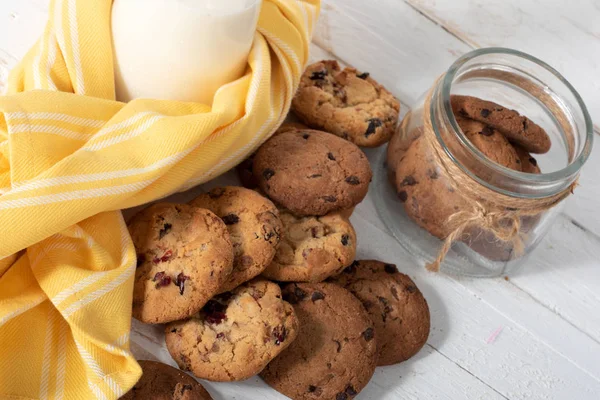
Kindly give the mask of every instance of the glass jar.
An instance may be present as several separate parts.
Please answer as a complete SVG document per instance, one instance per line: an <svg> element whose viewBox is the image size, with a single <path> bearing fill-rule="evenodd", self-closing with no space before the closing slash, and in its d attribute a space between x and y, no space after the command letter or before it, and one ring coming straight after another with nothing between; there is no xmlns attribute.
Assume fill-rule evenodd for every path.
<svg viewBox="0 0 600 400"><path fill-rule="evenodd" d="M440 261L429 265L446 272L468 276L489 277L509 274L524 262L548 231L575 186L581 170L590 155L593 138L593 126L585 105L577 92L558 72L543 62L525 53L503 48L487 48L473 51L458 59L405 117L388 147L388 151L381 154L375 178L377 208L390 231L407 250L424 262ZM552 145L548 153L535 155L541 174L527 173L510 169L489 159L471 142L460 128L452 109L451 98L455 95L465 95L487 100L517 111L544 129L551 139Z"/></svg>

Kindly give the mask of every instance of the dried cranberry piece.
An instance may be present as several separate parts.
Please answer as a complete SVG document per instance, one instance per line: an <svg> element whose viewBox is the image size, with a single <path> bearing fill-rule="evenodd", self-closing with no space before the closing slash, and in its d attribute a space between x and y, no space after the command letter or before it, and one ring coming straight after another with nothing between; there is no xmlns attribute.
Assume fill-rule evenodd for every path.
<svg viewBox="0 0 600 400"><path fill-rule="evenodd" d="M174 253L170 250L167 250L162 257L157 257L153 259L153 263L156 264L158 264L162 262L166 262L169 261L173 254Z"/></svg>
<svg viewBox="0 0 600 400"><path fill-rule="evenodd" d="M185 288L185 281L190 279L190 277L183 274L185 273L182 272L180 273L179 273L174 283L175 285L179 287L180 291L180 295L183 295Z"/></svg>
<svg viewBox="0 0 600 400"><path fill-rule="evenodd" d="M398 270L396 266L392 264L386 264L384 267L385 272L389 274L394 274L398 272Z"/></svg>
<svg viewBox="0 0 600 400"><path fill-rule="evenodd" d="M225 337L225 335L222 331L221 333L219 333L215 336L219 339L221 339Z"/></svg>
<svg viewBox="0 0 600 400"><path fill-rule="evenodd" d="M239 223L240 219L236 214L229 214L221 218L226 225L234 225L238 223Z"/></svg>
<svg viewBox="0 0 600 400"><path fill-rule="evenodd" d="M346 182L351 185L359 185L360 183L360 181L358 177L354 176L351 176L345 179Z"/></svg>
<svg viewBox="0 0 600 400"><path fill-rule="evenodd" d="M357 74L357 77L361 79L366 80L370 75L370 73L369 72L365 72L361 74Z"/></svg>
<svg viewBox="0 0 600 400"><path fill-rule="evenodd" d="M367 137L371 136L371 135L376 133L377 128L383 126L383 122L378 118L374 118L369 120L368 119L369 124L366 132L365 135Z"/></svg>
<svg viewBox="0 0 600 400"><path fill-rule="evenodd" d="M214 312L216 313L208 314L206 315L205 320L210 324L218 325L219 324L228 319L225 313L219 312Z"/></svg>
<svg viewBox="0 0 600 400"><path fill-rule="evenodd" d="M318 236L318 228L316 227L312 227L311 230L311 234L312 238L317 238Z"/></svg>
<svg viewBox="0 0 600 400"><path fill-rule="evenodd" d="M273 329L272 334L272 335L275 340L275 345L279 346L280 344L284 342L287 336L287 332L285 326L278 326Z"/></svg>
<svg viewBox="0 0 600 400"><path fill-rule="evenodd" d="M275 174L275 171L267 168L263 172L263 176L266 181L270 180Z"/></svg>
<svg viewBox="0 0 600 400"><path fill-rule="evenodd" d="M169 285L170 285L172 280L170 276L166 275L165 271L156 273L153 279L153 282L157 282L156 284L156 288L165 287Z"/></svg>
<svg viewBox="0 0 600 400"><path fill-rule="evenodd" d="M172 229L172 224L168 223L164 224L162 229L159 232L159 240L161 239L169 233Z"/></svg>
<svg viewBox="0 0 600 400"><path fill-rule="evenodd" d="M327 70L323 69L325 70L316 71L311 74L310 79L311 80L322 80L326 77L328 73Z"/></svg>

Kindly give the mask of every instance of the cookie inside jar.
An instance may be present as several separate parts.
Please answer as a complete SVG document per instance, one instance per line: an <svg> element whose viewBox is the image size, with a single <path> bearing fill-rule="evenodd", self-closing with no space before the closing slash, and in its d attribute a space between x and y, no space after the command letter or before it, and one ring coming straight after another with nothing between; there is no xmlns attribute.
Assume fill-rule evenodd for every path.
<svg viewBox="0 0 600 400"><path fill-rule="evenodd" d="M495 276L512 272L538 244L574 187L589 144L589 134L585 109L575 92L565 94L564 79L546 65L524 54L503 49L484 49L461 57L433 86L408 113L392 138L376 172L377 207L385 223L401 244L436 271L444 264L446 271L474 276ZM533 71L530 76L523 71Z"/></svg>

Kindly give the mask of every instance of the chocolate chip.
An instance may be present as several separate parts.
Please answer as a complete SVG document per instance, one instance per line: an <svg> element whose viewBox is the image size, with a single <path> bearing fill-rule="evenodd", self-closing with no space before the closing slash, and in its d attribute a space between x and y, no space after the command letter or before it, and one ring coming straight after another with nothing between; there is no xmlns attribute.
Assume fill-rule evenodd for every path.
<svg viewBox="0 0 600 400"><path fill-rule="evenodd" d="M403 201L403 203L407 201L408 195L406 191L401 191L397 194L402 203Z"/></svg>
<svg viewBox="0 0 600 400"><path fill-rule="evenodd" d="M328 74L327 70L323 70L319 71L316 71L311 74L310 79L311 80L323 80Z"/></svg>
<svg viewBox="0 0 600 400"><path fill-rule="evenodd" d="M314 303L315 302L319 300L323 300L325 297L325 296L322 292L316 291L312 293L311 299Z"/></svg>
<svg viewBox="0 0 600 400"><path fill-rule="evenodd" d="M521 164L521 160L519 159L517 159L516 162L517 164Z"/></svg>
<svg viewBox="0 0 600 400"><path fill-rule="evenodd" d="M287 291L285 292L283 297L285 301L289 302L291 304L297 304L302 301L307 297L307 293L303 290L300 288L296 286L293 291Z"/></svg>
<svg viewBox="0 0 600 400"><path fill-rule="evenodd" d="M343 271L345 272L343 273L352 273L356 272L357 267L360 265L359 261L355 261Z"/></svg>
<svg viewBox="0 0 600 400"><path fill-rule="evenodd" d="M437 180L439 177L438 172L434 169L428 169L427 174L429 178L433 180Z"/></svg>
<svg viewBox="0 0 600 400"><path fill-rule="evenodd" d="M490 126L486 126L478 133L488 137L493 136L494 132L493 128L489 127Z"/></svg>
<svg viewBox="0 0 600 400"><path fill-rule="evenodd" d="M363 332L362 335L366 341L371 341L374 337L374 330L373 328L369 328Z"/></svg>
<svg viewBox="0 0 600 400"><path fill-rule="evenodd" d="M312 385L309 385L308 390L308 392L312 393L316 391L317 389L317 387Z"/></svg>
<svg viewBox="0 0 600 400"><path fill-rule="evenodd" d="M176 333L177 331L177 329L175 328L170 331L172 333Z"/></svg>
<svg viewBox="0 0 600 400"><path fill-rule="evenodd" d="M386 272L389 274L393 274L398 273L398 270L396 266L392 264L386 264L384 267L385 272Z"/></svg>
<svg viewBox="0 0 600 400"><path fill-rule="evenodd" d="M480 113L483 118L487 118L491 113L491 111L487 109L482 109Z"/></svg>
<svg viewBox="0 0 600 400"><path fill-rule="evenodd" d="M538 164L536 159L532 157L531 158L530 156L529 161L533 166L537 166Z"/></svg>
<svg viewBox="0 0 600 400"><path fill-rule="evenodd" d="M346 389L345 388L345 393L350 396L354 396L358 394L358 392L354 389L352 385L348 385Z"/></svg>
<svg viewBox="0 0 600 400"><path fill-rule="evenodd" d="M322 174L315 174L308 177L311 179L313 179L322 177Z"/></svg>
<svg viewBox="0 0 600 400"><path fill-rule="evenodd" d="M275 174L275 171L271 169L265 169L263 172L263 176L266 181L270 180Z"/></svg>
<svg viewBox="0 0 600 400"><path fill-rule="evenodd" d="M172 224L166 223L168 224L164 224L162 229L159 232L159 240L161 239L170 232L172 228Z"/></svg>
<svg viewBox="0 0 600 400"><path fill-rule="evenodd" d="M383 122L379 119L378 118L374 118L369 120L368 119L369 124L366 132L365 135L367 137L371 136L371 135L376 133L376 129L382 126L383 126Z"/></svg>
<svg viewBox="0 0 600 400"><path fill-rule="evenodd" d="M370 73L369 72L365 72L361 74L357 74L356 76L361 79L366 80L370 75Z"/></svg>
<svg viewBox="0 0 600 400"><path fill-rule="evenodd" d="M528 121L529 120L525 119L523 121L523 129L525 132L528 128Z"/></svg>
<svg viewBox="0 0 600 400"><path fill-rule="evenodd" d="M191 391L192 389L192 385L186 384L185 386L184 384L181 390L181 394L182 394L187 391Z"/></svg>
<svg viewBox="0 0 600 400"><path fill-rule="evenodd" d="M409 293L414 293L418 291L417 287L410 285L411 286L407 286L406 289Z"/></svg>
<svg viewBox="0 0 600 400"><path fill-rule="evenodd" d="M138 268L146 262L146 256L143 254L139 255L138 254L137 259L136 268Z"/></svg>
<svg viewBox="0 0 600 400"><path fill-rule="evenodd" d="M367 300L366 299L363 303L364 308L368 311L374 306L373 302Z"/></svg>
<svg viewBox="0 0 600 400"><path fill-rule="evenodd" d="M341 239L341 242L343 246L348 246L350 238L350 236L346 234L344 234Z"/></svg>
<svg viewBox="0 0 600 400"><path fill-rule="evenodd" d="M342 88L338 88L334 89L334 96L340 98L340 99L343 103L347 103L347 95L346 91Z"/></svg>
<svg viewBox="0 0 600 400"><path fill-rule="evenodd" d="M324 201L329 203L333 203L337 201L337 198L334 196L325 196L321 198L324 200Z"/></svg>
<svg viewBox="0 0 600 400"><path fill-rule="evenodd" d="M348 395L346 393L342 392L336 395L336 400L346 400L348 399Z"/></svg>
<svg viewBox="0 0 600 400"><path fill-rule="evenodd" d="M336 352L339 353L340 353L342 349L342 345L339 341L335 340L333 341L336 343L337 347Z"/></svg>
<svg viewBox="0 0 600 400"><path fill-rule="evenodd" d="M405 177L401 184L402 187L407 186L413 186L417 184L418 183L415 178L411 175L406 177Z"/></svg>
<svg viewBox="0 0 600 400"><path fill-rule="evenodd" d="M211 199L216 199L222 197L225 192L225 189L223 188L216 188L212 190L208 193L208 194Z"/></svg>
<svg viewBox="0 0 600 400"><path fill-rule="evenodd" d="M358 177L354 176L349 176L351 177L346 178L346 182L351 185L355 185L355 186L360 184L360 181Z"/></svg>
<svg viewBox="0 0 600 400"><path fill-rule="evenodd" d="M280 344L284 342L287 336L287 332L285 326L279 326L275 328L274 328L272 332L272 335L275 340L275 345L279 346Z"/></svg>
<svg viewBox="0 0 600 400"><path fill-rule="evenodd" d="M158 288L165 287L172 283L171 282L172 280L170 276L166 275L167 274L163 271L164 272L158 272L155 276L154 275L153 282L157 282L155 287Z"/></svg>
<svg viewBox="0 0 600 400"><path fill-rule="evenodd" d="M327 155L329 160L336 161L336 159L333 153L329 152Z"/></svg>
<svg viewBox="0 0 600 400"><path fill-rule="evenodd" d="M174 284L179 287L180 291L180 295L182 295L184 294L185 286L185 281L190 279L190 277L185 275L183 272L179 274L178 275Z"/></svg>
<svg viewBox="0 0 600 400"><path fill-rule="evenodd" d="M304 134L303 136L303 140L304 139L306 140L310 138L310 135L308 134Z"/></svg>
<svg viewBox="0 0 600 400"><path fill-rule="evenodd" d="M238 223L239 223L240 219L236 214L229 214L223 217L222 218L222 219L226 226L227 225L234 225Z"/></svg>

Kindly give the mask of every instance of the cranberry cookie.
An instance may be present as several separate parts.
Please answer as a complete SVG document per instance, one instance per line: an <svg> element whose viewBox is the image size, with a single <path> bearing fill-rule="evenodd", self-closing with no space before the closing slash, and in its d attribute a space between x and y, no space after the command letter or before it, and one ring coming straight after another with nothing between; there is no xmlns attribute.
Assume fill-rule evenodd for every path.
<svg viewBox="0 0 600 400"><path fill-rule="evenodd" d="M263 272L263 276L276 281L311 282L319 282L339 273L346 267L352 263L356 254L356 234L349 220L340 213L334 213L321 217L297 217L283 209L280 214L284 229L283 238L273 261Z"/></svg>
<svg viewBox="0 0 600 400"><path fill-rule="evenodd" d="M302 327L297 339L265 368L261 375L265 382L281 393L296 400L335 399L352 399L366 386L373 374L377 363L377 345L376 334L373 324L360 301L349 292L341 287L330 283L290 284L283 289L283 297L293 305Z"/></svg>
<svg viewBox="0 0 600 400"><path fill-rule="evenodd" d="M127 393L120 400L212 400L210 394L205 390L203 386L190 376L171 366L157 362L149 361L139 361L143 374L141 380Z"/></svg>
<svg viewBox="0 0 600 400"><path fill-rule="evenodd" d="M164 323L186 318L198 312L210 298L214 296L226 282L233 269L233 249L227 228L223 221L210 211L186 205L160 203L152 206L142 211L130 222L129 229L138 257L138 266L136 271L133 298L133 316L142 322L155 324Z"/></svg>
<svg viewBox="0 0 600 400"><path fill-rule="evenodd" d="M214 189L208 193L201 195L189 204L193 206L210 210L222 219L227 227L233 244L234 254L234 261L233 272L220 291L224 292L229 291L261 274L266 267L272 262L279 244L282 230L282 223L279 217L279 212L272 202L254 191L240 187L225 187Z"/></svg>
<svg viewBox="0 0 600 400"><path fill-rule="evenodd" d="M360 146L371 147L376 147L388 141L391 137L397 124L400 110L400 103L393 95L366 73L362 73L352 68L347 68L342 71L337 61L322 61L309 66L301 78L299 89L292 103L292 109L304 123L313 128L327 131L350 141Z"/></svg>
<svg viewBox="0 0 600 400"><path fill-rule="evenodd" d="M219 295L209 302L198 315L189 320L172 323L166 327L166 344L170 353L181 368L190 371L199 378L215 381L237 381L247 379L263 370L266 365L294 341L298 331L298 320L291 305L282 300L281 290L277 284L262 280L253 280L231 292Z"/></svg>
<svg viewBox="0 0 600 400"><path fill-rule="evenodd" d="M429 335L430 327L430 314L426 300L412 280L406 275L400 273L395 265L376 261L357 261L335 278L331 282L346 288L360 300L374 323L376 333L379 355L378 366L390 365L402 362L414 356L425 344Z"/></svg>
<svg viewBox="0 0 600 400"><path fill-rule="evenodd" d="M510 141L519 145L529 152L541 154L546 153L551 149L551 140L545 130L525 116L520 115L517 111L506 108L498 104L492 102L469 96L452 95L451 100L452 107L455 114L481 122L501 132Z"/></svg>
<svg viewBox="0 0 600 400"><path fill-rule="evenodd" d="M330 212L350 208L361 202L366 195L372 177L372 173L369 162L364 153L355 145L328 133L309 130L296 130L282 133L270 139L257 152L253 168L254 176L257 177L260 189L273 201L298 215L324 215Z"/></svg>

